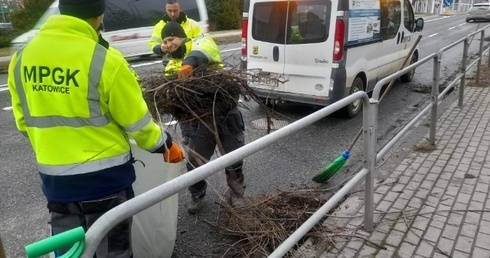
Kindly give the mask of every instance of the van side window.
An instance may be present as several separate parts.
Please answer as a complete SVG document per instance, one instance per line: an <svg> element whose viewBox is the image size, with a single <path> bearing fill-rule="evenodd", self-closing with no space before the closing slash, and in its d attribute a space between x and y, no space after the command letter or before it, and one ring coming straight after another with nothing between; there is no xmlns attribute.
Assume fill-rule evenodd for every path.
<svg viewBox="0 0 490 258"><path fill-rule="evenodd" d="M308 0L306 1L288 1L266 2L261 2L254 4L252 20L252 36L254 39L272 43L283 44L296 44L324 42L328 37L331 4L329 0Z"/></svg>
<svg viewBox="0 0 490 258"><path fill-rule="evenodd" d="M411 32L413 32L415 28L415 22L414 13L412 7L412 6L408 0L404 0L404 24L405 28Z"/></svg>
<svg viewBox="0 0 490 258"><path fill-rule="evenodd" d="M380 3L380 13L381 19L380 36L384 39L392 39L396 36L398 31L401 24L401 6L400 1L392 0L381 0Z"/></svg>

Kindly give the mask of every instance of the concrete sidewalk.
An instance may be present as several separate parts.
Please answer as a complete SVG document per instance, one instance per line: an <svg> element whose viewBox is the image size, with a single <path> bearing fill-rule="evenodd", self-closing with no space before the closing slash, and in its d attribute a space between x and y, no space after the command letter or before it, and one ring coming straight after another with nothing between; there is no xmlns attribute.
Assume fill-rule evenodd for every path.
<svg viewBox="0 0 490 258"><path fill-rule="evenodd" d="M490 122L490 87L466 87L463 107L457 107L457 100L445 111L438 121L436 140L436 150L428 153L413 151L404 158L401 163L388 172L390 176L384 181L375 183L375 197L374 232L363 231L363 216L364 208L363 193L353 195L341 204L324 224L331 237L324 240L327 244L323 245L323 250L319 251L319 244L311 244L309 248L304 246L304 257L461 257L490 258L490 205L489 196L490 174L490 163L487 159L490 145L490 131L488 127Z"/></svg>

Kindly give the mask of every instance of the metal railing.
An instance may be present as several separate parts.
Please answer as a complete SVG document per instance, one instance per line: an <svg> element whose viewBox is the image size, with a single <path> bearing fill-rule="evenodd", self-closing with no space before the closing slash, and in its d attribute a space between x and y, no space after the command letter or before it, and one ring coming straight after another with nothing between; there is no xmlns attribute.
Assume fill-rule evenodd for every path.
<svg viewBox="0 0 490 258"><path fill-rule="evenodd" d="M374 208L373 201L376 161L382 160L389 151L420 121L424 119L430 109L430 144L435 144L435 136L437 117L437 106L444 96L459 83L459 96L458 105L463 105L463 98L466 73L477 63L476 77L479 81L481 61L484 55L490 48L484 49L484 39L485 31L490 25L440 49L438 53L434 53L379 81L375 86L371 98L363 91L357 92L299 120L250 143L241 148L222 156L176 178L131 199L115 207L100 217L88 230L85 235L85 247L81 256L85 258L92 258L96 249L103 237L116 225L126 219L152 206L198 182L247 157L279 140L308 126L357 100L361 100L363 105L363 162L361 170L279 246L269 257L282 257L289 252L308 231L324 218L326 214L338 204L352 189L365 179L365 197L364 228L368 231L373 231L373 216ZM395 136L376 153L379 96L383 86L395 79L430 61L433 60L433 75L431 99L431 103L417 115ZM444 52L460 44L463 43L463 56L459 73L451 83L439 94L441 60ZM478 34L482 36L477 58L468 65L468 49L472 38ZM490 65L490 55L489 53L488 65Z"/></svg>
<svg viewBox="0 0 490 258"><path fill-rule="evenodd" d="M314 123L347 105L359 99L366 105L369 101L368 95L361 91L351 95L316 112L309 115L259 139L247 144L239 149L226 154L174 179L133 198L115 207L100 217L88 230L86 234L86 247L83 253L82 257L91 258L95 252L96 248L101 240L114 226L133 215L138 213L192 185L253 154L260 150L269 146L273 143L305 127ZM369 121L375 121L369 118L370 112L364 112L364 120L363 124L364 128L373 128ZM364 130L364 139L371 137L375 142L375 130ZM366 166L374 167L374 151L370 156L373 157L372 162L365 161ZM365 141L365 151L369 150L368 141Z"/></svg>
<svg viewBox="0 0 490 258"><path fill-rule="evenodd" d="M416 124L424 119L428 111L431 110L430 118L430 135L429 144L434 145L437 119L437 108L438 104L442 99L451 89L455 89L458 81L460 82L458 105L463 106L463 97L466 73L477 63L476 81L479 82L481 62L484 54L490 50L490 46L484 49L484 31L490 27L489 25L439 50L438 53L434 53L377 82L374 88L372 96L369 103L369 108L368 112L373 112L367 116L374 121L370 122L375 131L377 131L378 111L378 104L383 86L403 75L428 62L433 59L434 64L432 88L431 93L431 103L416 116L405 126L377 153L374 162L369 155L373 152L372 148L376 149L376 141L367 143L369 151L364 150L363 156L368 158L374 167L369 166L368 172L365 166L343 187L332 197L316 212L272 253L269 257L282 257L318 222L332 209L343 196L355 187L357 183L361 181L362 177L366 175L365 188L365 199L364 230L371 232L373 229L373 178L376 171L375 167L376 161L382 160L385 156L409 131ZM448 85L439 95L441 60L444 52L461 43L463 41L463 56L459 74ZM468 59L468 52L470 41L477 34L481 34L480 41L480 45L477 58L467 65ZM487 65L490 66L490 52ZM369 137L369 141L374 140Z"/></svg>

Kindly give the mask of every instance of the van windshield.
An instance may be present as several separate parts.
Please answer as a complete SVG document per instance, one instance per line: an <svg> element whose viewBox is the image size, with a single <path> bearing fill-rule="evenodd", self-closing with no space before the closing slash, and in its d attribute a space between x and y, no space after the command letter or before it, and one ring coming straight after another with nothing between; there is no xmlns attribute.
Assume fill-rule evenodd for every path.
<svg viewBox="0 0 490 258"><path fill-rule="evenodd" d="M308 0L306 1L284 1L264 2L256 3L253 8L252 23L252 37L257 40L279 44L292 44L315 43L326 41L328 37L328 33L330 17L331 2L327 0Z"/></svg>

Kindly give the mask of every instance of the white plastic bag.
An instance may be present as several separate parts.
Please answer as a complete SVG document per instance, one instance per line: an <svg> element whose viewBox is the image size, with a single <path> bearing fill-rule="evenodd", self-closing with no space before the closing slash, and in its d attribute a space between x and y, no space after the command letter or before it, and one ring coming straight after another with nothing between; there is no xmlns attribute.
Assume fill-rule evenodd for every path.
<svg viewBox="0 0 490 258"><path fill-rule="evenodd" d="M132 235L132 241L134 258L170 258L174 247L176 237L178 209L178 194L176 194L133 216ZM134 163L137 178L133 186L136 195L143 193L168 181L176 177L180 174L184 162L173 164L165 163L161 154L153 154L143 150L138 147L133 143L132 148L136 160L141 160Z"/></svg>

